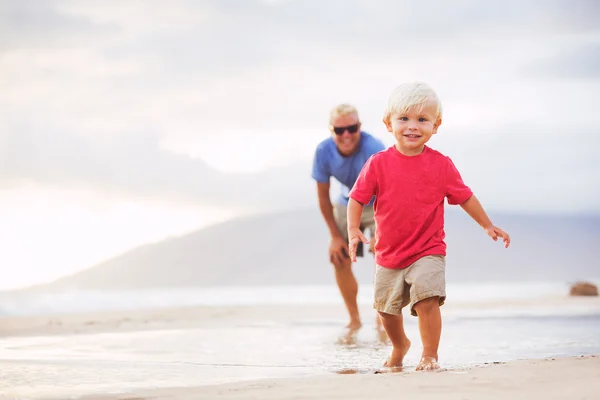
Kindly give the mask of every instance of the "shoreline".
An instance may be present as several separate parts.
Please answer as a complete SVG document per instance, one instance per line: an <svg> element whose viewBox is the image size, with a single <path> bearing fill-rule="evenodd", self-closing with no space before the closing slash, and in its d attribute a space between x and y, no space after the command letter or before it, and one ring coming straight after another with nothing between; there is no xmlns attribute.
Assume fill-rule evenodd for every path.
<svg viewBox="0 0 600 400"><path fill-rule="evenodd" d="M116 332L125 332L203 327L234 323L243 324L265 319L277 323L292 323L302 320L327 320L344 326L347 321L344 307L342 303L322 305L277 305L209 306L196 305L190 306L103 311L88 311L79 313L13 316L0 316L0 338L28 336L44 336ZM528 300L496 301L473 303L449 302L442 307L442 318L481 316L488 317L496 317L506 310L519 310L527 315L544 316L536 314L535 310L552 308L554 316L559 315L569 316L572 310L585 310L592 315L600 315L600 297L550 296ZM370 304L358 304L364 325L368 325L374 322L375 312Z"/></svg>
<svg viewBox="0 0 600 400"><path fill-rule="evenodd" d="M590 399L600 397L600 355L590 355L558 358L521 360L445 370L437 372L421 372L411 371L381 374L376 374L372 371L353 374L323 374L307 377L256 380L205 386L151 389L118 394L83 396L76 400L163 400L172 399L185 400L214 399L227 400L256 399L273 400L322 399L357 400L376 398L380 400L396 400L401 397L454 400L465 399L546 399Z"/></svg>

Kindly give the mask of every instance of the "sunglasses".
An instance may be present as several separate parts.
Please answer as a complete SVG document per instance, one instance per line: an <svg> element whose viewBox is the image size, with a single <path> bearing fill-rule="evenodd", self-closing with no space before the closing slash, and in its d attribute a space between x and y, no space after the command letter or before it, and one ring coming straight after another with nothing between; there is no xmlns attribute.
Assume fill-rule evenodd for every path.
<svg viewBox="0 0 600 400"><path fill-rule="evenodd" d="M347 130L350 134L354 134L355 133L359 130L360 124L358 123L353 125L342 127L332 127L333 132L337 135L342 135Z"/></svg>

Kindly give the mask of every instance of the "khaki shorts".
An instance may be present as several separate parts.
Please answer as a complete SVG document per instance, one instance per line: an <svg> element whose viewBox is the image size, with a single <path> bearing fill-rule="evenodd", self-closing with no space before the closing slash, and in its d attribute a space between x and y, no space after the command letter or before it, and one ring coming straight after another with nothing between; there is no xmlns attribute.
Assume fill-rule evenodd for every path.
<svg viewBox="0 0 600 400"><path fill-rule="evenodd" d="M427 298L439 296L439 305L443 305L446 297L445 286L445 257L441 255L430 255L422 257L406 268L400 269L392 269L383 267L379 265L376 266L374 287L375 295L374 307L377 311L400 316L403 306L410 305L411 315L418 316L413 307L416 303Z"/></svg>
<svg viewBox="0 0 600 400"><path fill-rule="evenodd" d="M373 206L364 206L362 214L360 228L363 233L369 228L370 234L369 252L374 253L375 235L376 232ZM347 206L340 204L335 204L333 208L334 216L337 226L347 243L348 242L347 225ZM363 243L359 241L356 253L357 257L363 257Z"/></svg>

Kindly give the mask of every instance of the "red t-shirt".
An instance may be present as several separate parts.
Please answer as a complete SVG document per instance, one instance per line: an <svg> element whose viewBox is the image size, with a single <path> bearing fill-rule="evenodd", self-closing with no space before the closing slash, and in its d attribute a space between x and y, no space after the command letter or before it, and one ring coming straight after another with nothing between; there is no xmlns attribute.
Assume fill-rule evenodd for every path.
<svg viewBox="0 0 600 400"><path fill-rule="evenodd" d="M405 268L424 256L431 255L446 255L444 224L444 199L447 198L449 204L460 204L469 199L473 194L470 188L465 185L459 173L450 158L426 146L421 154L414 156L404 156L393 146L372 156L365 164L348 197L366 205L375 194L374 208L377 236L375 246L376 264L388 268Z"/></svg>

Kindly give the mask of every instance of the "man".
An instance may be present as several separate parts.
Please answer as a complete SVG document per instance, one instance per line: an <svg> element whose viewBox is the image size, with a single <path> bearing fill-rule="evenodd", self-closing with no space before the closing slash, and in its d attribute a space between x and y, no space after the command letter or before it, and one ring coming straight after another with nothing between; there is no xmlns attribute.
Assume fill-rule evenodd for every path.
<svg viewBox="0 0 600 400"><path fill-rule="evenodd" d="M355 182L363 166L371 155L385 149L383 143L369 134L361 130L361 125L356 108L349 104L339 104L331 110L329 124L331 137L322 141L317 147L314 158L312 176L317 182L317 189L320 209L331 235L329 250L330 261L334 267L336 281L351 319L346 327L348 338L352 337L362 325L357 304L358 285L352 270L352 264L348 250L347 225L347 216L348 194ZM372 200L365 208L361 220L361 230L370 229L372 239L375 239L375 226ZM332 176L341 183L341 192L332 205L330 197L330 180ZM377 330L382 333L379 317L377 318ZM357 256L362 256L363 250L361 246L357 252ZM374 240L370 241L370 251L373 252Z"/></svg>

